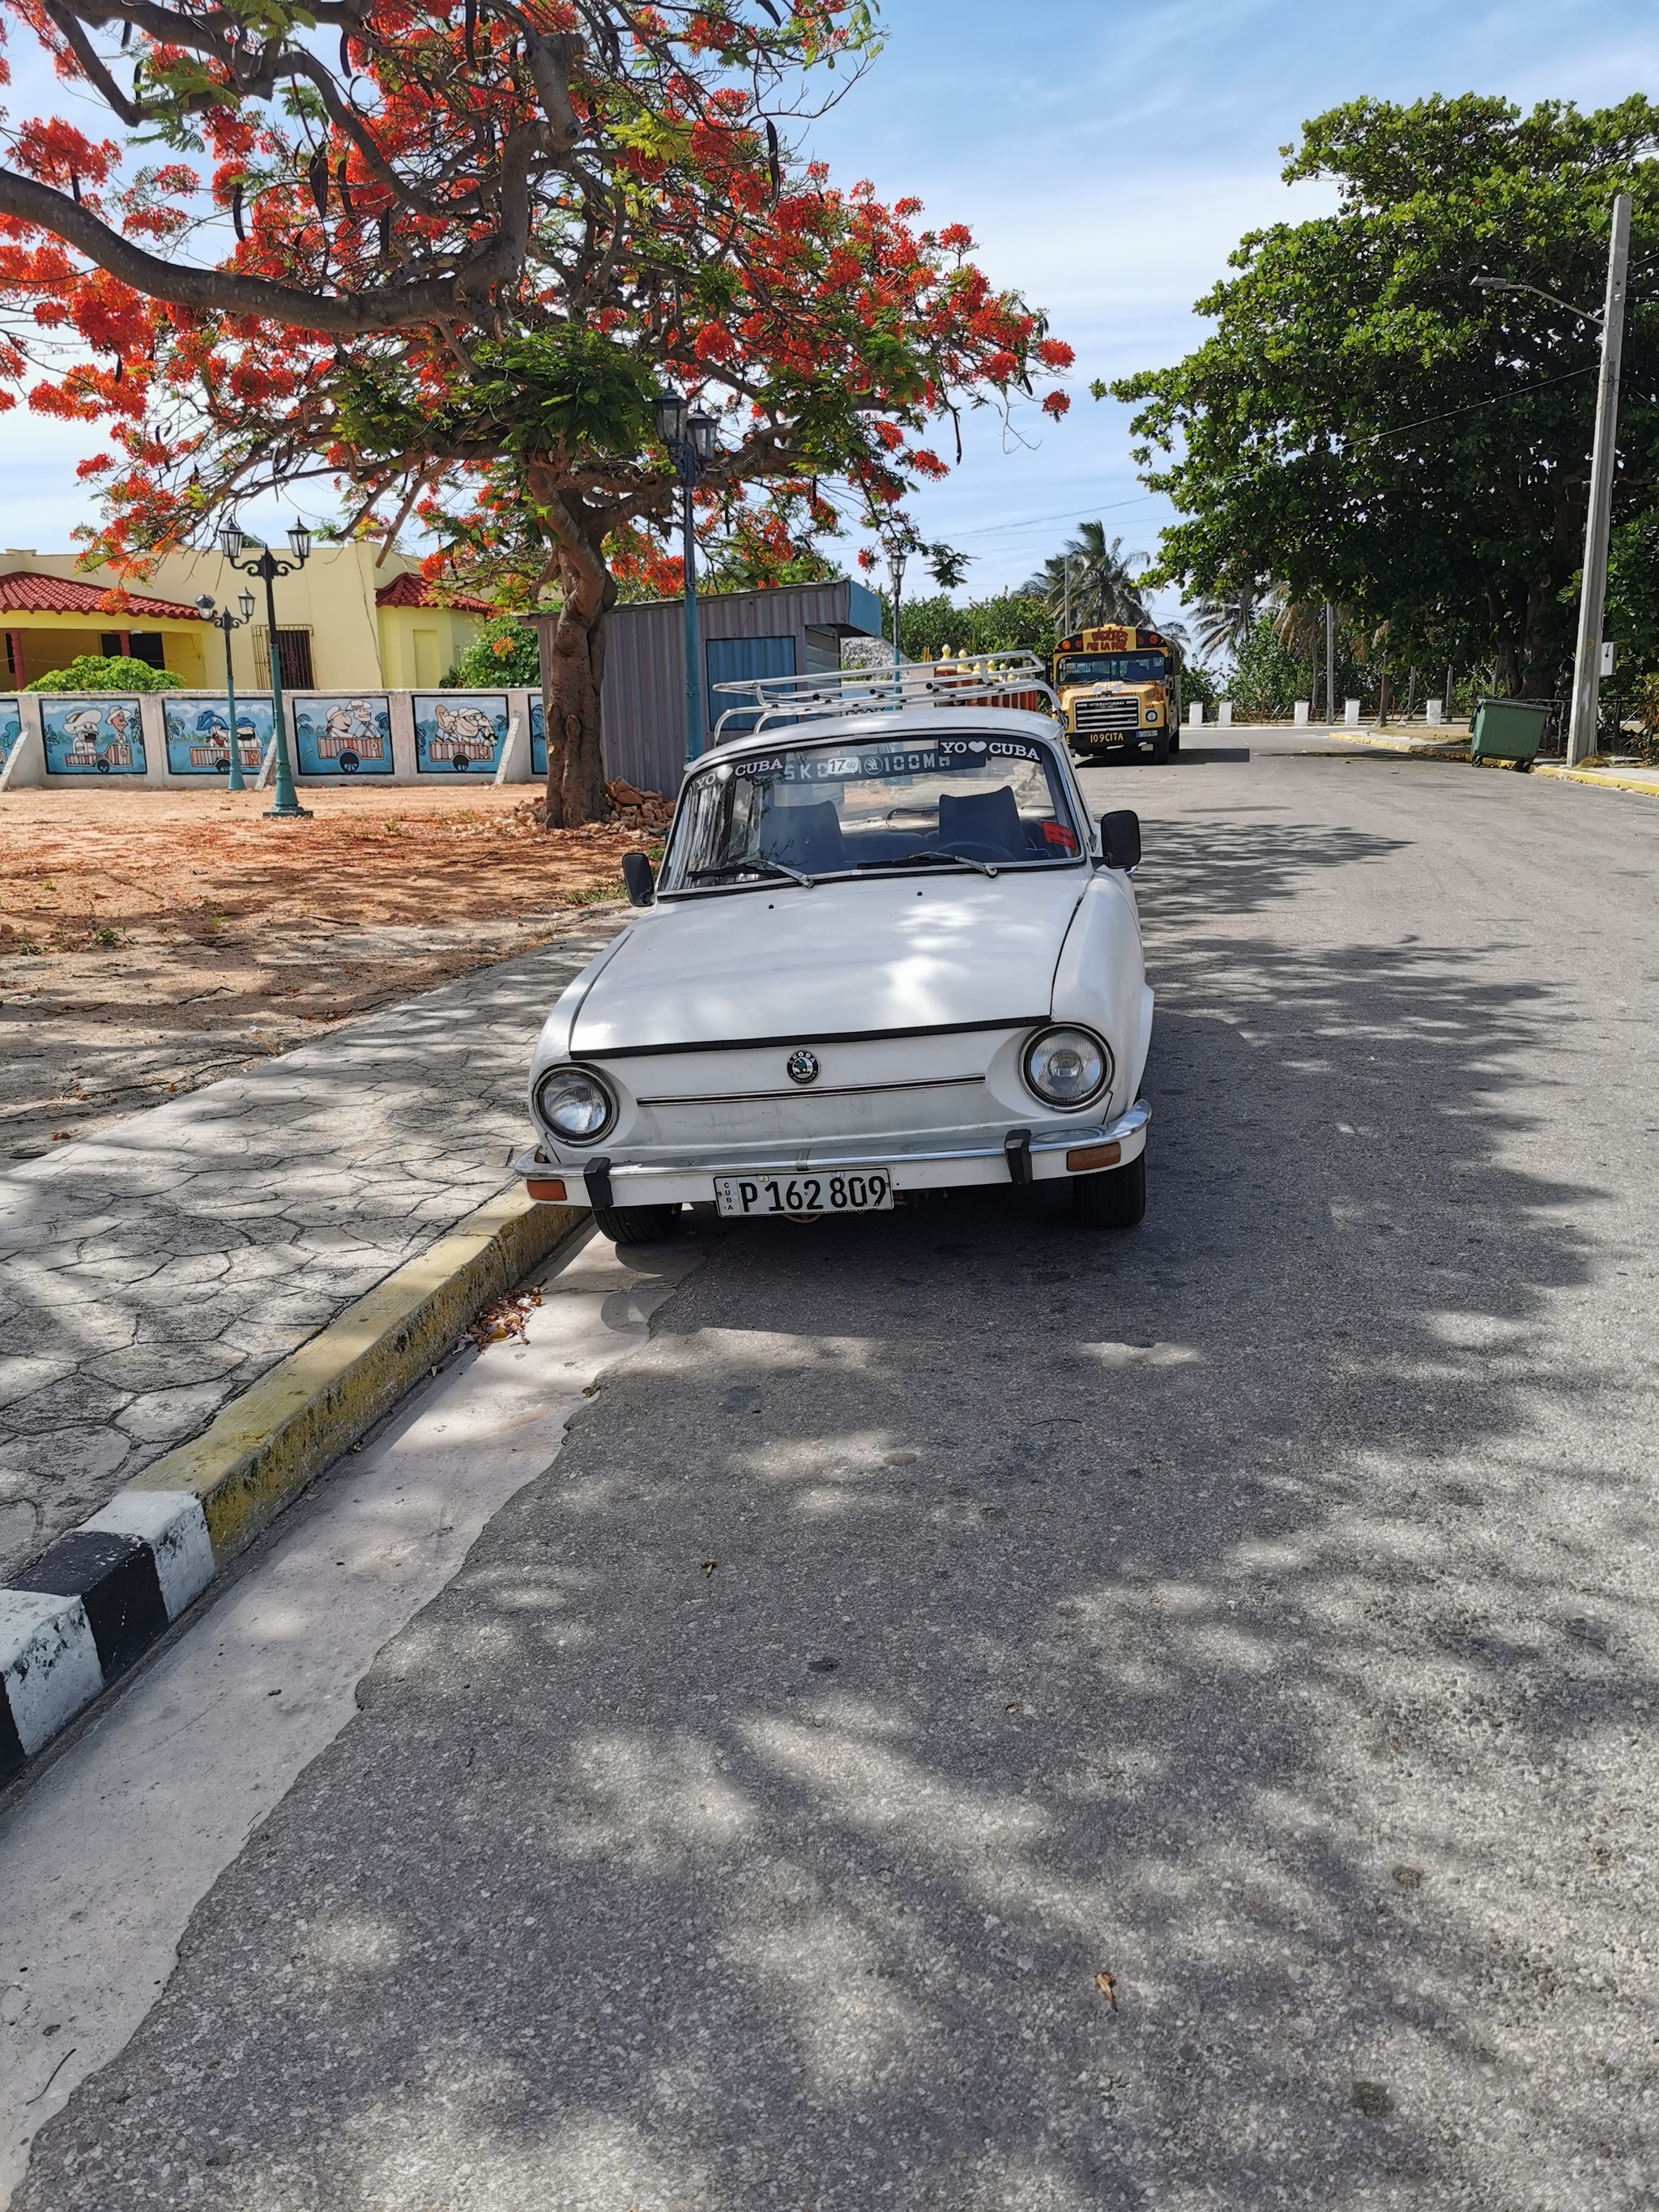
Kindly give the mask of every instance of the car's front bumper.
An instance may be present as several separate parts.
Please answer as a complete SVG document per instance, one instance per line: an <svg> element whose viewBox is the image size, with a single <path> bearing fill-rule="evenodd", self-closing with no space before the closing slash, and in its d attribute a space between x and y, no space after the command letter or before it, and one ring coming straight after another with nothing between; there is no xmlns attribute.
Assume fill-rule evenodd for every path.
<svg viewBox="0 0 1659 2212"><path fill-rule="evenodd" d="M635 1206L713 1203L716 1176L750 1178L886 1168L896 1193L1049 1180L1131 1163L1144 1150L1152 1108L1144 1099L1107 1124L1032 1125L1025 1133L1000 1127L953 1132L949 1142L909 1138L835 1139L817 1146L709 1148L698 1155L635 1160L604 1154L603 1146L591 1160L556 1159L544 1147L532 1148L513 1162L534 1197L574 1205ZM1072 1160L1073 1154L1099 1154L1115 1146L1117 1160ZM1007 1142L1028 1135L1029 1146Z"/></svg>

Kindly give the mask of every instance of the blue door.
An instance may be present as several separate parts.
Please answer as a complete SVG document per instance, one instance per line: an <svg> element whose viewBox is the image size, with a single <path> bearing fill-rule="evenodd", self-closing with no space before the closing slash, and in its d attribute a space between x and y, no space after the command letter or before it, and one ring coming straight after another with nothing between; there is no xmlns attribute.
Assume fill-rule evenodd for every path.
<svg viewBox="0 0 1659 2212"><path fill-rule="evenodd" d="M736 703L731 696L719 694L714 688L721 683L760 678L792 677L796 673L795 641L793 635L708 641L706 647L708 684L706 711L709 730ZM725 736L744 733L754 728L756 714L733 714L726 725Z"/></svg>

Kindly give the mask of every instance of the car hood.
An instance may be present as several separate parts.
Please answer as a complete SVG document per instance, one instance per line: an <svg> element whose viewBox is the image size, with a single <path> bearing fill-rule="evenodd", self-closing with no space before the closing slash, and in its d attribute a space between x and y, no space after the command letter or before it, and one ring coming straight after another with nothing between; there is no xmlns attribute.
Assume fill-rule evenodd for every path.
<svg viewBox="0 0 1659 2212"><path fill-rule="evenodd" d="M575 1015L569 1048L577 1056L628 1048L792 1039L1046 1018L1060 948L1091 877L1085 867L984 877L939 873L842 882L667 901L645 912L599 970Z"/></svg>

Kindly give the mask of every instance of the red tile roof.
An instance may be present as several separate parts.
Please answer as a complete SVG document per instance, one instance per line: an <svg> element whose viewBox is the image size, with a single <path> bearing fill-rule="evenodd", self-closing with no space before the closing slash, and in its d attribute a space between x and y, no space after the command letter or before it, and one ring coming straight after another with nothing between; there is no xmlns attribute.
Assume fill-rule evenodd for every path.
<svg viewBox="0 0 1659 2212"><path fill-rule="evenodd" d="M376 606L438 610L444 605L458 611L491 616L497 611L490 602L465 592L452 592L441 601L433 595L433 588L427 580L414 572L404 572L389 584L376 590Z"/></svg>
<svg viewBox="0 0 1659 2212"><path fill-rule="evenodd" d="M198 608L129 590L125 614L112 611L104 604L111 595L111 587L38 572L21 572L0 576L0 612L94 615L121 627L129 627L132 617L203 620Z"/></svg>

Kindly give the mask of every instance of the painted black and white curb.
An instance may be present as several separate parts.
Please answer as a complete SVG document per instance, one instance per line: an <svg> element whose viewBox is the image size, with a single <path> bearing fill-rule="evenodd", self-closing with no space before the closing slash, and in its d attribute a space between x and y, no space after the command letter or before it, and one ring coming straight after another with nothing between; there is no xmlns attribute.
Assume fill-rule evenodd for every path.
<svg viewBox="0 0 1659 2212"><path fill-rule="evenodd" d="M9 1586L0 1589L0 1784L4 1782L133 1662L204 1589L216 1569L203 1505L191 1491L123 1491L89 1520L59 1538Z"/></svg>

